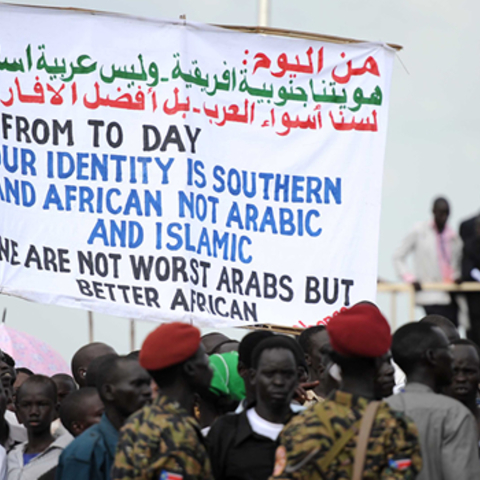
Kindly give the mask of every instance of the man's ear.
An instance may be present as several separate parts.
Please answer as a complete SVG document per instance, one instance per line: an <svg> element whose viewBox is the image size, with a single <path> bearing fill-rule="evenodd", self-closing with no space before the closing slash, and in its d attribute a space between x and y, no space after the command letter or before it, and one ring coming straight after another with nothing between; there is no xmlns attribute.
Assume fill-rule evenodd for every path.
<svg viewBox="0 0 480 480"><path fill-rule="evenodd" d="M251 368L248 372L250 378L250 382L254 387L256 384L256 376L257 372L255 369Z"/></svg>
<svg viewBox="0 0 480 480"><path fill-rule="evenodd" d="M381 357L376 357L374 361L375 368L375 372L377 372L379 371L381 367L383 362Z"/></svg>
<svg viewBox="0 0 480 480"><path fill-rule="evenodd" d="M185 361L182 367L183 372L185 373L187 377L191 377L190 378L195 376L195 369L191 361L187 360L188 361Z"/></svg>
<svg viewBox="0 0 480 480"><path fill-rule="evenodd" d="M54 419L60 418L59 417L60 403L58 402L56 402L54 406Z"/></svg>
<svg viewBox="0 0 480 480"><path fill-rule="evenodd" d="M435 352L435 351L431 349L427 349L424 355L424 356L427 362L431 365L436 365L437 363Z"/></svg>
<svg viewBox="0 0 480 480"><path fill-rule="evenodd" d="M240 377L244 379L248 377L249 375L249 370L244 363L239 361L237 367L238 375L239 373Z"/></svg>
<svg viewBox="0 0 480 480"><path fill-rule="evenodd" d="M86 378L87 368L85 367L79 367L77 371L80 378L84 379Z"/></svg>
<svg viewBox="0 0 480 480"><path fill-rule="evenodd" d="M109 384L105 384L101 386L101 398L106 400L106 401L110 402L114 401L114 392L115 390L113 386Z"/></svg>
<svg viewBox="0 0 480 480"><path fill-rule="evenodd" d="M312 365L312 360L310 354L306 353L304 355L305 361L308 367L311 367Z"/></svg>
<svg viewBox="0 0 480 480"><path fill-rule="evenodd" d="M17 408L16 410L15 408L15 412L14 412L18 422L20 423L18 424L23 424L24 419L23 418L23 417Z"/></svg>
<svg viewBox="0 0 480 480"><path fill-rule="evenodd" d="M83 422L79 421L73 421L70 428L73 432L75 437L79 435L85 430L85 426Z"/></svg>

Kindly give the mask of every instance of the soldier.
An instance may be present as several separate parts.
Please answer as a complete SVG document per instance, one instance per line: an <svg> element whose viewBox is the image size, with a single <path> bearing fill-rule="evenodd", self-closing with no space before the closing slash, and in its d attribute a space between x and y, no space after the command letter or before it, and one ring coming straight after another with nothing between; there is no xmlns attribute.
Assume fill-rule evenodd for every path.
<svg viewBox="0 0 480 480"><path fill-rule="evenodd" d="M201 343L199 330L187 324L181 323L171 323L162 325L148 335L141 349L139 359L140 363L149 373L160 389L160 393L151 406L147 406L132 416L121 430L112 475L113 480L141 479L146 480L213 480L210 462L200 429L193 416L193 411L196 391L200 393L209 388L212 377L212 373L205 350Z"/></svg>
<svg viewBox="0 0 480 480"><path fill-rule="evenodd" d="M415 425L401 414L393 411L383 402L369 406L375 395L375 378L381 362L380 358L388 352L391 342L390 327L378 309L370 305L363 304L355 306L333 318L327 327L332 349L332 358L342 369L342 384L332 397L297 415L287 425L280 436L280 445L277 449L273 479L312 480L327 480L352 478L402 480L414 479L421 467L421 461L418 435ZM371 424L362 430L361 424L365 417L364 425L368 425L366 410L371 416ZM354 465L358 466L357 477L353 477ZM366 437L361 441L363 431Z"/></svg>

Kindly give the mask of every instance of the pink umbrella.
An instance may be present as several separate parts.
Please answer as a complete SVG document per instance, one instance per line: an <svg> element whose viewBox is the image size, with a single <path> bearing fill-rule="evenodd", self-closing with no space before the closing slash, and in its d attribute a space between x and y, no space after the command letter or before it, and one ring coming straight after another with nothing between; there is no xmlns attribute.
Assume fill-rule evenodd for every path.
<svg viewBox="0 0 480 480"><path fill-rule="evenodd" d="M50 346L30 335L16 330L1 323L0 326L0 349L12 356L15 361L17 367L27 367L35 373L50 376L59 373L66 373L71 374L70 370L66 362L60 354L53 350Z"/></svg>

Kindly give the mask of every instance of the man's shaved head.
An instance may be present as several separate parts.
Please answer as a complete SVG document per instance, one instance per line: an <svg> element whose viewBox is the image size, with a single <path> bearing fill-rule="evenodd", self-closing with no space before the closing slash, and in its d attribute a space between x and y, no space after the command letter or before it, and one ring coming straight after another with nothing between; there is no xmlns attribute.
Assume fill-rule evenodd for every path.
<svg viewBox="0 0 480 480"><path fill-rule="evenodd" d="M93 359L88 366L85 378L85 382L86 386L91 387L97 387L97 378L100 372L102 371L103 365L107 360L113 357L118 357L118 354L114 354L110 353L110 354L100 356ZM138 359L133 358L133 359L138 361Z"/></svg>
<svg viewBox="0 0 480 480"><path fill-rule="evenodd" d="M57 387L57 394L58 402L60 405L68 394L76 390L77 390L77 386L74 380L71 376L66 374L60 373L61 374L56 374L51 377L55 383Z"/></svg>
<svg viewBox="0 0 480 480"><path fill-rule="evenodd" d="M86 372L88 367L93 360L98 357L109 354L116 354L115 350L109 345L99 342L94 342L81 347L74 355L71 362L72 373L75 380L80 387L86 386Z"/></svg>
<svg viewBox="0 0 480 480"><path fill-rule="evenodd" d="M220 353L216 350L222 345L228 343L232 341L229 337L219 332L213 332L206 334L201 337L201 341L208 356L215 353Z"/></svg>
<svg viewBox="0 0 480 480"><path fill-rule="evenodd" d="M448 339L450 343L452 343L460 339L460 336L453 322L447 318L443 316L435 314L430 314L421 319L419 323L427 323L438 327L444 332Z"/></svg>
<svg viewBox="0 0 480 480"><path fill-rule="evenodd" d="M99 396L97 389L93 387L85 387L69 394L65 399L61 405L59 415L63 425L75 438L89 427L99 422L104 409L104 406Z"/></svg>

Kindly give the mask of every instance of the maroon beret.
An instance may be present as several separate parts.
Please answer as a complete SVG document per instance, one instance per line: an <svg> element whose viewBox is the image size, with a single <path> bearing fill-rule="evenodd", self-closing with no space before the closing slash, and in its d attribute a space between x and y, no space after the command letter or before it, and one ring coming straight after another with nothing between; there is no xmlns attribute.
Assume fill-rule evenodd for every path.
<svg viewBox="0 0 480 480"><path fill-rule="evenodd" d="M374 357L379 357L387 353L391 345L391 333L389 324L378 308L373 305L364 303L355 305L333 317L331 321L327 324L327 330L333 350L342 355L347 356Z"/></svg>
<svg viewBox="0 0 480 480"><path fill-rule="evenodd" d="M176 322L172 323L163 324L150 333L146 338L141 348L139 358L140 365L147 370L160 370L180 363L188 359L196 353L200 345L200 332L197 328L185 323Z"/></svg>

